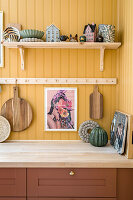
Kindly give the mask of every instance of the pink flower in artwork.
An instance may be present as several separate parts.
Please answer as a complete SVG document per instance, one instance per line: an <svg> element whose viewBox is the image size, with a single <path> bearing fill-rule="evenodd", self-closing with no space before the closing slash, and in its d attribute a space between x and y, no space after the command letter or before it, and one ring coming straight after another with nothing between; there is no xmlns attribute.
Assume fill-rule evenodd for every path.
<svg viewBox="0 0 133 200"><path fill-rule="evenodd" d="M66 108L66 101L65 101L62 99L60 99L58 103L58 108L61 107L62 108Z"/></svg>
<svg viewBox="0 0 133 200"><path fill-rule="evenodd" d="M58 113L61 114L63 108L59 107L58 108Z"/></svg>
<svg viewBox="0 0 133 200"><path fill-rule="evenodd" d="M72 110L72 102L69 100L65 101L64 99L60 99L58 103L57 102L57 107L56 107L59 111L59 108L65 108L69 110Z"/></svg>
<svg viewBox="0 0 133 200"><path fill-rule="evenodd" d="M58 113L59 113L61 117L66 118L67 118L69 114L67 110L68 109L66 109L59 107L58 109Z"/></svg>
<svg viewBox="0 0 133 200"><path fill-rule="evenodd" d="M60 113L61 117L66 118L67 118L69 114L67 110L68 109L63 109L63 107Z"/></svg>
<svg viewBox="0 0 133 200"><path fill-rule="evenodd" d="M69 100L66 101L66 106L68 110L72 110L72 102Z"/></svg>

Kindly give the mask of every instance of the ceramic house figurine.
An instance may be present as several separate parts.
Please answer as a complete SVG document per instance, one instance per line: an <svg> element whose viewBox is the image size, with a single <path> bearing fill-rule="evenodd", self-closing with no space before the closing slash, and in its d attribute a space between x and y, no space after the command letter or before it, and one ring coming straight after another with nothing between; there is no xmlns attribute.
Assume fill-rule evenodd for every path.
<svg viewBox="0 0 133 200"><path fill-rule="evenodd" d="M78 35L76 34L73 38L71 34L70 35L69 42L78 42Z"/></svg>
<svg viewBox="0 0 133 200"><path fill-rule="evenodd" d="M60 40L60 30L53 24L51 24L51 25L47 27L46 32L46 42L59 42Z"/></svg>
<svg viewBox="0 0 133 200"><path fill-rule="evenodd" d="M86 37L86 42L95 42L96 41L96 37L97 33L96 24L92 23L92 24L85 25L84 32L83 33Z"/></svg>

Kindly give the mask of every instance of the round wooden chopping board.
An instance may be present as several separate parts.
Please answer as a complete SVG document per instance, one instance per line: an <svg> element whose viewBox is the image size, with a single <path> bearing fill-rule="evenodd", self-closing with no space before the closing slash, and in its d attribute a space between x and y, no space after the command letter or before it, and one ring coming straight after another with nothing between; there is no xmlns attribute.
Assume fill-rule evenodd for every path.
<svg viewBox="0 0 133 200"><path fill-rule="evenodd" d="M28 128L30 125L31 124L33 115L32 114L32 110L30 104L25 100L21 98L19 98L18 93L18 88L17 86L13 88L14 90L14 97L5 102L3 106L2 107L1 111L1 115L6 118L9 122L11 126L11 130L17 132L22 131Z"/></svg>

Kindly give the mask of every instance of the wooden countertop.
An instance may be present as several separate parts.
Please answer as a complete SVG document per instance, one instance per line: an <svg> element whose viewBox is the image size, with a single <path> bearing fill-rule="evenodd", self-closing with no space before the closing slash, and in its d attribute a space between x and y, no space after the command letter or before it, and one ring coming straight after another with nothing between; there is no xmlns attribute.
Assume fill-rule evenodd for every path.
<svg viewBox="0 0 133 200"><path fill-rule="evenodd" d="M0 143L0 167L27 167L25 168L32 167L42 167L47 168L45 167L54 168L81 168L133 168L133 159L128 159L124 156L117 154L116 150L108 144L106 147L94 147L90 144L79 141L8 141L5 143Z"/></svg>

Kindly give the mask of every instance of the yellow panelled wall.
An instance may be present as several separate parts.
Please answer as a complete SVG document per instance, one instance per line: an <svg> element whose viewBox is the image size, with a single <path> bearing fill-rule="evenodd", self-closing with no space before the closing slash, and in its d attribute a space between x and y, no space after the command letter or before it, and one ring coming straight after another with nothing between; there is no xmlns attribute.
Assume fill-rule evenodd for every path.
<svg viewBox="0 0 133 200"><path fill-rule="evenodd" d="M119 83L117 87L117 106L119 110L132 114L133 114L133 0L118 0L118 12L119 32L119 40L122 41L122 46L118 51L118 59L117 76L119 80Z"/></svg>
<svg viewBox="0 0 133 200"><path fill-rule="evenodd" d="M10 22L22 24L22 29L37 29L45 31L47 26L53 23L60 28L62 34L78 34L78 36L82 35L85 24L93 22L97 24L103 23L108 24L114 24L117 28L117 0L0 0L0 10L4 10L4 25ZM100 57L99 50L71 50L67 49L63 50L57 49L25 49L25 64L26 62L25 70L21 72L20 65L20 56L18 50L14 49L8 50L10 49L5 48L5 67L0 70L0 77L42 77L69 77L85 78L100 77L116 77L117 53L115 50L106 50L105 55L105 68L104 72L100 72L99 68L100 64ZM36 139L41 140L71 140L79 139L78 132L69 133L71 132L44 132L44 85L23 85L19 86L20 96L29 101L33 109L34 117L32 124L27 130L19 133L12 133L9 139L14 140L32 140ZM113 115L116 108L116 86L107 85L99 86L100 91L104 97L104 118L97 122L109 132L110 126ZM84 121L89 119L89 96L93 89L93 85L77 85L78 91L78 127ZM4 85L2 88L2 92L0 95L0 106L8 99L12 97L13 93L13 86Z"/></svg>

